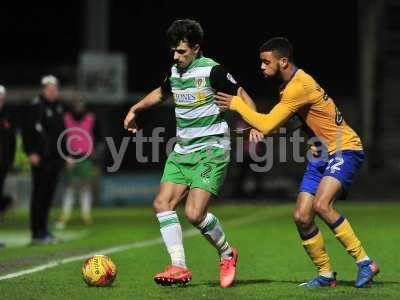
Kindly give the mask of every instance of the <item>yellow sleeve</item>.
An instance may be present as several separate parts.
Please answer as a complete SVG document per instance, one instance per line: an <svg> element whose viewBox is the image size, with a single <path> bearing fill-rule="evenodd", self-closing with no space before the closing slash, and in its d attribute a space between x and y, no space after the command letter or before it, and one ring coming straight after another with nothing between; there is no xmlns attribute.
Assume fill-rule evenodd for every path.
<svg viewBox="0 0 400 300"><path fill-rule="evenodd" d="M279 103L271 110L269 114L262 114L257 112L253 110L246 104L243 101L240 97L234 96L232 100L230 105L230 109L238 112L242 116L245 121L258 130L267 135L273 131L278 128L290 118L293 113L285 104Z"/></svg>
<svg viewBox="0 0 400 300"><path fill-rule="evenodd" d="M309 98L306 93L302 83L297 81L297 82L290 83L285 89L280 100L280 103L284 104L290 111L294 113L298 111L298 110L309 102Z"/></svg>

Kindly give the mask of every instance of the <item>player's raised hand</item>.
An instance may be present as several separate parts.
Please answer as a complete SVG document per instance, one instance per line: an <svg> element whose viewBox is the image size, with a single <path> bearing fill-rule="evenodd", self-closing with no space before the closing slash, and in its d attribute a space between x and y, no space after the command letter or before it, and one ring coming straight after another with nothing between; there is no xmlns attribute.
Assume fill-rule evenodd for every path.
<svg viewBox="0 0 400 300"><path fill-rule="evenodd" d="M253 128L250 130L249 137L249 141L252 142L257 142L261 141L264 137L264 134L257 130Z"/></svg>
<svg viewBox="0 0 400 300"><path fill-rule="evenodd" d="M225 110L229 110L232 99L233 96L225 93L219 92L214 96L216 98L215 102L220 109Z"/></svg>
<svg viewBox="0 0 400 300"><path fill-rule="evenodd" d="M130 110L129 111L126 116L124 122L124 128L129 131L133 133L135 133L139 130L138 129L136 122L135 123L136 114L134 111Z"/></svg>

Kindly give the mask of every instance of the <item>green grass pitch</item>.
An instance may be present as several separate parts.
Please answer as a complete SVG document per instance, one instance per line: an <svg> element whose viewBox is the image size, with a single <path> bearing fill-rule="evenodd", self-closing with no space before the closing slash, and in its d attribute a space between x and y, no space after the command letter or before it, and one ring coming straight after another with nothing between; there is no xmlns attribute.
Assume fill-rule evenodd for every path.
<svg viewBox="0 0 400 300"><path fill-rule="evenodd" d="M218 281L218 258L215 251L201 235L193 232L192 227L184 220L181 209L179 213L184 229L190 233L184 239L187 262L193 273L193 279L190 285L184 288L156 286L151 277L162 269L169 261L164 245L158 242L139 244L135 247L109 254L118 269L117 279L111 288L95 288L86 286L81 277L80 269L84 259L63 264L38 272L6 280L0 280L0 299L227 299L386 299L400 299L400 223L399 219L400 203L392 202L338 202L337 209L348 217L370 256L380 264L381 272L370 288L358 289L353 287L356 271L356 267L352 259L335 239L325 224L319 221L334 268L338 273L338 288L307 290L296 287L300 283L315 276L314 268L302 247L291 217L293 204L269 204L249 205L243 204L215 205L210 208L220 219L230 243L239 249L237 283L230 289L220 289ZM71 237L66 241L55 245L41 246L13 246L13 240L27 238L28 217L25 212L17 212L7 218L0 228L0 239L11 243L8 248L0 250L0 277L55 261L94 252L102 254L99 250L116 246L160 238L158 225L150 207L95 209L94 214L95 223L87 227L81 225L77 216L65 232L55 231L58 236Z"/></svg>

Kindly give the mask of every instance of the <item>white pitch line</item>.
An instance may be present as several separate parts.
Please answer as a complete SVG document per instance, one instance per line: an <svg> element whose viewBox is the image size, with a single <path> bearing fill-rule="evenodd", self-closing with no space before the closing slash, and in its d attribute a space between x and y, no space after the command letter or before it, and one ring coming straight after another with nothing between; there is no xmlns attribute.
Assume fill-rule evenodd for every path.
<svg viewBox="0 0 400 300"><path fill-rule="evenodd" d="M76 261L83 260L94 255L101 254L110 254L124 251L137 248L142 248L159 244L163 242L162 238L157 238L128 244L102 249L97 251L82 255L69 257L64 259L54 261L41 265L28 269L0 276L0 281L19 277L42 271L48 269L53 268L65 264ZM248 223L255 222L263 218L265 218L265 214L262 215L258 214L247 216L249 217L240 218L224 222L225 225L234 227ZM184 237L191 237L200 233L197 229L191 229L184 231Z"/></svg>

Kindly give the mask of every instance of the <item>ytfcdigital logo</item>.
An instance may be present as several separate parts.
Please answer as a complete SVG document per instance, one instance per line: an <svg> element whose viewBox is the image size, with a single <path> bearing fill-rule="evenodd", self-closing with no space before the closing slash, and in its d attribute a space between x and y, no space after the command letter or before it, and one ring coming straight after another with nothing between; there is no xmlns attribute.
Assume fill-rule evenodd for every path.
<svg viewBox="0 0 400 300"><path fill-rule="evenodd" d="M233 158L228 150L225 155L216 156L210 148L206 149L207 155L209 161L225 160L230 159L238 163L242 163L250 159L249 168L255 172L267 172L272 169L274 161L278 160L279 163L283 163L288 162L288 149L292 154L291 158L294 162L301 163L308 161L312 161L316 159L328 161L329 155L324 142L317 137L313 137L307 140L301 135L299 130L295 130L289 137L285 128L280 128L279 133L279 137L273 137L269 136L256 143L246 141L244 137L238 137L230 138L231 145L225 145L226 149L230 149L233 145ZM134 155L136 160L141 163L159 163L162 157L160 150L165 147L165 154L168 156L173 150L177 141L176 136L167 140L160 135L165 132L165 127L157 127L152 130L151 136L143 136L143 130L138 131L134 136L123 138L118 146L113 137L105 137L105 142L112 159L112 164L106 167L108 173L112 173L117 172L120 168L130 143L135 143L135 149L128 155ZM89 133L80 128L73 127L63 131L59 137L57 143L59 153L65 160L79 162L88 158L93 150L93 140ZM337 149L340 149L341 141L341 134L338 133L336 139ZM144 150L149 143L151 146L151 153L146 154ZM306 142L308 146L305 155L301 145ZM203 159L203 155L196 155L195 159ZM186 157L183 154L180 158L185 161ZM262 151L257 151L259 147L265 149ZM341 155L337 151L335 156ZM318 152L318 158L314 157ZM62 147L64 142L66 147ZM189 159L193 160L193 156Z"/></svg>
<svg viewBox="0 0 400 300"><path fill-rule="evenodd" d="M58 138L57 143L57 148L58 152L63 159L70 162L80 162L88 158L91 154L93 150L93 140L91 136L88 132L81 128L77 127L72 127L66 129L62 132Z"/></svg>
<svg viewBox="0 0 400 300"><path fill-rule="evenodd" d="M112 137L106 137L105 140L113 161L111 166L107 166L107 172L114 172L118 171L130 143L134 142L135 146L134 152L128 155L135 155L136 160L141 163L146 163L151 162L155 163L160 162L160 145L165 143L165 152L167 156L172 152L177 140L176 136L167 140L159 134L166 132L164 127L157 127L153 129L151 136L143 136L143 130L138 131L134 137L124 137L118 147ZM232 152L236 155L231 159L239 163L243 163L246 156L251 158L252 162L249 165L254 172L267 172L272 169L274 160L274 141L276 138L269 136L256 143L247 143L243 137L239 137L231 138L231 144L234 148ZM328 160L328 153L324 142L317 137L313 137L307 140L308 149L305 154L302 154L301 145L305 143L306 139L301 135L299 130L294 131L290 137L286 135L286 128L281 128L278 134L285 134L277 139L279 148L278 155L279 162L288 162L287 156L288 150L292 150L292 157L294 162L302 163L307 160L310 161L315 160L315 154L318 153L318 159ZM207 149L207 155L211 161L224 160L230 157L229 151L224 156L215 156L211 149ZM144 153L144 145L151 145L151 152L150 157ZM337 140L338 150L341 144L341 134L337 134ZM256 148L263 143L265 151L257 151ZM202 155L197 155L198 159L201 159ZM186 159L183 154L181 159ZM230 149L230 145L226 146Z"/></svg>

